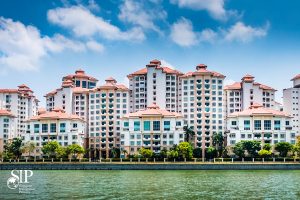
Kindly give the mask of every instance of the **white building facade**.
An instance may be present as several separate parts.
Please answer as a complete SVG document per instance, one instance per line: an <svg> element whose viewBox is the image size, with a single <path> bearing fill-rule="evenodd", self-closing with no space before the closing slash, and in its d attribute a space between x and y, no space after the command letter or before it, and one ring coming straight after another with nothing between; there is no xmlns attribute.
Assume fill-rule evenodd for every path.
<svg viewBox="0 0 300 200"><path fill-rule="evenodd" d="M189 72L179 78L181 79L182 114L184 118L184 125L189 127L193 129L195 133L194 142L194 146L204 149L212 145L212 138L211 138L214 133L223 133L224 129L224 122L223 87L223 83L225 76L217 72L207 70L207 65L201 64L196 67L196 72Z"/></svg>
<svg viewBox="0 0 300 200"><path fill-rule="evenodd" d="M294 118L292 120L292 125L294 129L297 133L299 136L300 132L300 74L296 76L290 81L293 81L293 87L289 88L283 90L283 110Z"/></svg>
<svg viewBox="0 0 300 200"><path fill-rule="evenodd" d="M33 116L37 115L38 105L38 100L34 95L33 91L27 86L23 84L16 89L0 89L0 109L2 109L6 110L10 112L16 117L14 121L14 136L12 137L20 137L24 135L26 131L26 120L27 120Z"/></svg>
<svg viewBox="0 0 300 200"><path fill-rule="evenodd" d="M281 111L269 108L265 108L260 104L255 103L247 109L240 112L235 112L229 115L227 121L227 127L229 132L227 134L227 145L233 145L240 141L247 140L255 140L259 141L263 144L267 143L273 145L279 142L288 142L295 145L297 135L292 126L292 117Z"/></svg>
<svg viewBox="0 0 300 200"><path fill-rule="evenodd" d="M10 142L13 138L15 134L14 135L15 129L14 131L15 126L14 119L15 121L15 116L10 112L6 110L0 110L0 153L2 153L4 149L4 146Z"/></svg>
<svg viewBox="0 0 300 200"><path fill-rule="evenodd" d="M37 147L36 151L37 155L42 154L41 149L43 145L50 141L56 141L62 146L66 147L73 144L79 144L80 146L84 146L85 124L84 120L80 117L76 115L68 114L62 109L53 109L49 112L43 112L38 115L31 118L27 121L27 131L23 138L25 143L29 141L35 143Z"/></svg>
<svg viewBox="0 0 300 200"><path fill-rule="evenodd" d="M134 113L130 113L122 118L121 137L121 154L124 158L123 150L126 150L128 154L132 155L137 154L140 148L146 148L151 149L154 153L158 153L165 148L165 149L169 150L174 144L178 144L184 141L183 121L183 117L179 114L174 112L170 112L164 109L160 109L158 105L155 104L148 106L146 110L138 111Z"/></svg>
<svg viewBox="0 0 300 200"><path fill-rule="evenodd" d="M148 105L155 103L163 109L168 110L172 112L178 112L180 109L180 105L179 98L180 90L179 92L180 84L179 77L182 73L169 67L162 66L160 60L152 60L146 67L127 76L129 80L129 88L131 92L130 105L130 111L133 112L146 109Z"/></svg>
<svg viewBox="0 0 300 200"><path fill-rule="evenodd" d="M267 108L276 109L274 108L280 109L280 105L275 102L275 94L276 90L268 86L254 81L254 77L248 74L243 77L241 82L236 82L230 85L226 85L224 88L225 102L226 109L225 107L226 116L234 112L239 112L250 107L254 102L262 105Z"/></svg>
<svg viewBox="0 0 300 200"><path fill-rule="evenodd" d="M90 91L89 96L89 148L91 153L91 157L102 158L107 158L111 157L111 151L113 147L120 148L120 134L121 118L129 112L129 89L124 85L118 84L114 78L110 77L106 79L105 84L95 88Z"/></svg>

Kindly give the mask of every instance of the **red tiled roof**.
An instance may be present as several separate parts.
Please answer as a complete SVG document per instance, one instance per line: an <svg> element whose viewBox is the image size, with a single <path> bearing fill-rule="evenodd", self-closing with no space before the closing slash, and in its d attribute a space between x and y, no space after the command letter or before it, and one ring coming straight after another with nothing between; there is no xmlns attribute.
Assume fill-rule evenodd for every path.
<svg viewBox="0 0 300 200"><path fill-rule="evenodd" d="M90 80L94 81L98 81L97 79L89 75L85 74L85 71L81 69L79 69L75 71L75 74L71 74L63 77L63 81L66 80L72 80L74 78L81 78Z"/></svg>
<svg viewBox="0 0 300 200"><path fill-rule="evenodd" d="M226 77L222 74L214 71L211 71L207 70L207 66L204 64L200 64L196 66L196 71L194 72L188 72L185 74L181 76L181 78L185 78L193 76L202 75L209 75L215 77L225 78Z"/></svg>
<svg viewBox="0 0 300 200"><path fill-rule="evenodd" d="M151 116L168 117L172 117L170 118L178 117L182 117L182 115L178 113L174 112L172 112L158 108L160 107L155 104L151 104L153 105L148 106L146 110L143 110L132 113L130 113L124 116L124 118L129 118L134 117L132 118L139 117L147 117Z"/></svg>
<svg viewBox="0 0 300 200"><path fill-rule="evenodd" d="M284 112L272 109L263 107L262 105L255 103L247 109L244 110L240 112L235 112L229 115L229 117L249 116L273 116L288 117L292 117L284 113Z"/></svg>
<svg viewBox="0 0 300 200"><path fill-rule="evenodd" d="M290 80L292 81L298 79L300 79L300 74L297 75Z"/></svg>
<svg viewBox="0 0 300 200"><path fill-rule="evenodd" d="M224 90L240 90L242 87L242 82L235 82L235 83L228 85L227 84L224 88ZM275 89L266 85L256 82L254 82L253 85L255 85L259 86L260 89L267 90L271 90L276 91Z"/></svg>
<svg viewBox="0 0 300 200"><path fill-rule="evenodd" d="M57 108L56 108L49 112L45 112L39 115L31 117L29 120L29 121L44 120L64 120L62 119L69 120L79 120L83 121L84 120L77 115L69 114L65 113L65 111L61 109Z"/></svg>
<svg viewBox="0 0 300 200"><path fill-rule="evenodd" d="M230 85L226 85L224 88L224 90L240 90L241 88L241 82L236 82Z"/></svg>
<svg viewBox="0 0 300 200"><path fill-rule="evenodd" d="M14 117L14 115L9 111L4 109L0 109L0 116L5 116Z"/></svg>
<svg viewBox="0 0 300 200"><path fill-rule="evenodd" d="M125 85L121 84L117 84L117 82L114 78L110 77L106 79L106 83L98 87L96 87L90 91L108 90L118 90L127 91L129 90Z"/></svg>

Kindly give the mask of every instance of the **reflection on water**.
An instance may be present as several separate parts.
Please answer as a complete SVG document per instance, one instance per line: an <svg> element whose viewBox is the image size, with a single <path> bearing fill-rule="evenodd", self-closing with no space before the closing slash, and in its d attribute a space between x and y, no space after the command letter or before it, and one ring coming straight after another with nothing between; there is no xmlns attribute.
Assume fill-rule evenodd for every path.
<svg viewBox="0 0 300 200"><path fill-rule="evenodd" d="M29 180L35 190L29 194L19 194L15 191L7 188L6 181L10 176L10 171L0 171L0 199L101 199L200 199L300 199L300 171L95 171L52 171L34 171L34 176Z"/></svg>

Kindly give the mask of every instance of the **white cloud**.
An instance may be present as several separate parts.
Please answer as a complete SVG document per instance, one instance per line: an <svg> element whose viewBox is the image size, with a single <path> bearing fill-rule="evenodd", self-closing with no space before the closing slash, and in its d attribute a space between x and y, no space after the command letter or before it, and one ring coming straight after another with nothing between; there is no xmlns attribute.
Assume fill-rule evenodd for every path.
<svg viewBox="0 0 300 200"><path fill-rule="evenodd" d="M67 38L59 34L57 34L52 37L46 36L42 36L39 31L36 27L30 25L26 26L20 22L0 17L0 64L1 68L5 68L9 67L18 70L36 70L42 57L49 55L49 53L57 53L67 49L78 52L79 51L83 51L87 48L83 43L74 41Z"/></svg>
<svg viewBox="0 0 300 200"><path fill-rule="evenodd" d="M124 40L137 41L144 40L145 36L141 28L132 28L131 30L123 32L116 26L113 25L107 21L100 17L96 16L87 9L81 6L73 6L66 8L59 8L53 9L48 11L48 20L52 23L70 29L76 36L80 37L84 36L89 37L96 35L106 39L113 40Z"/></svg>
<svg viewBox="0 0 300 200"><path fill-rule="evenodd" d="M137 25L145 29L150 29L155 31L159 33L161 33L160 29L154 24L154 20L161 19L165 19L167 15L165 11L163 10L158 10L151 8L152 9L146 8L144 7L143 3L131 0L124 0L120 7L120 13L118 16L121 21L127 22L132 24Z"/></svg>
<svg viewBox="0 0 300 200"><path fill-rule="evenodd" d="M177 44L184 47L192 46L196 44L197 44L198 40L197 38L197 34L194 32L192 23L191 21L184 18L181 18L181 19L174 23L171 27L171 39Z"/></svg>
<svg viewBox="0 0 300 200"><path fill-rule="evenodd" d="M100 52L104 51L104 46L101 44L95 41L88 41L86 44L86 46L90 49L94 51Z"/></svg>
<svg viewBox="0 0 300 200"><path fill-rule="evenodd" d="M208 11L211 16L216 19L221 20L226 20L227 16L226 9L225 11L224 4L224 0L169 0L172 2L170 3L176 4L180 7L183 8L187 8L195 10L204 10Z"/></svg>
<svg viewBox="0 0 300 200"><path fill-rule="evenodd" d="M88 2L88 6L87 4L88 9L96 11L99 11L100 9L99 5L94 1L96 0L89 0Z"/></svg>
<svg viewBox="0 0 300 200"><path fill-rule="evenodd" d="M218 34L214 31L210 29L205 29L200 32L198 32L194 31L192 22L189 20L185 18L181 18L171 26L171 39L177 44L181 46L186 47L197 45L200 42L207 42L212 43L216 41L217 39Z"/></svg>
<svg viewBox="0 0 300 200"><path fill-rule="evenodd" d="M255 38L258 37L262 37L266 36L270 25L268 23L263 27L253 27L249 25L246 25L242 22L238 22L235 24L226 31L224 31L225 39L225 40L230 41L236 41L246 43L251 41Z"/></svg>

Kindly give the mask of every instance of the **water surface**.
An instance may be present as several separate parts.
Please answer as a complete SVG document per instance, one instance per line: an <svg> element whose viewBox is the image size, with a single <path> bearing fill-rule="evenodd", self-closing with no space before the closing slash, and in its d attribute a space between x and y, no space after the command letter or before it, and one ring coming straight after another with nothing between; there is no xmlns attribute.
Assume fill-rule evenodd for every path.
<svg viewBox="0 0 300 200"><path fill-rule="evenodd" d="M6 182L10 175L10 171L0 171L0 199L100 199L162 199L300 199L300 171L238 171L178 171L174 170L166 171L98 171L94 170L86 171L79 170L53 171L43 171L35 170L33 176L29 179L30 183L34 189L30 194L19 194L17 190L8 189Z"/></svg>

